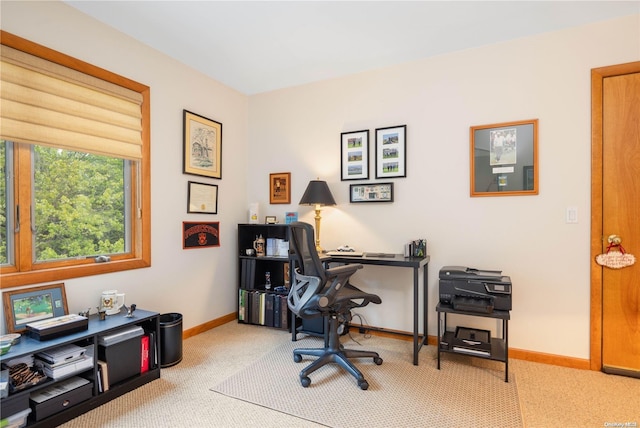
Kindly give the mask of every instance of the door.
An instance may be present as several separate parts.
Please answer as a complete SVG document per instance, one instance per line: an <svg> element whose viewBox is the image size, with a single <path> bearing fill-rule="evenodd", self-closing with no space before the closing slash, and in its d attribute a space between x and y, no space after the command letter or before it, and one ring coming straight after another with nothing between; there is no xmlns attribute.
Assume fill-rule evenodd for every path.
<svg viewBox="0 0 640 428"><path fill-rule="evenodd" d="M622 247L638 259L634 265L619 269L598 266L592 258L592 278L592 324L598 324L598 320L594 318L594 308L599 309L601 320L599 325L592 325L595 331L601 330L600 339L592 330L592 367L608 372L640 377L640 62L594 70L592 77L601 81L592 88L593 155L592 174L593 193L592 210L592 223L600 222L599 226L592 224L592 252L594 256L606 251L608 235L616 234L622 239ZM599 345L601 363L597 363L598 355L594 355L594 349ZM596 162L600 163L599 169L594 166ZM601 174L600 180L594 175Z"/></svg>

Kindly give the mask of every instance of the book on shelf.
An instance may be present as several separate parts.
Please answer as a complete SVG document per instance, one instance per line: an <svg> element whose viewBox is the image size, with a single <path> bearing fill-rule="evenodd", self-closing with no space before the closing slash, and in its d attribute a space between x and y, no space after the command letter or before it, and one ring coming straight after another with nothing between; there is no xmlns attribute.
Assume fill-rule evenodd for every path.
<svg viewBox="0 0 640 428"><path fill-rule="evenodd" d="M265 325L270 327L274 327L274 304L275 294L271 293L265 293Z"/></svg>
<svg viewBox="0 0 640 428"><path fill-rule="evenodd" d="M289 297L286 295L280 295L281 305L281 325L280 327L284 329L288 329L289 323L289 316L287 298Z"/></svg>
<svg viewBox="0 0 640 428"><path fill-rule="evenodd" d="M149 335L145 335L141 337L141 368L140 372L143 373L147 372L149 369Z"/></svg>
<svg viewBox="0 0 640 428"><path fill-rule="evenodd" d="M246 290L242 289L239 289L238 304L238 321L241 322L245 322L246 320L246 301L245 303L246 295Z"/></svg>
<svg viewBox="0 0 640 428"><path fill-rule="evenodd" d="M261 325L265 325L266 315L266 302L265 293L262 292L257 294L259 294L259 324Z"/></svg>
<svg viewBox="0 0 640 428"><path fill-rule="evenodd" d="M99 372L101 377L101 381L103 389L103 391L108 391L110 386L109 381L108 369L108 365L105 361L99 360L97 361L99 368Z"/></svg>
<svg viewBox="0 0 640 428"><path fill-rule="evenodd" d="M280 328L281 326L281 300L280 295L273 295L273 327Z"/></svg>
<svg viewBox="0 0 640 428"><path fill-rule="evenodd" d="M98 392L102 393L103 392L104 392L102 380L102 369L100 365L98 365L97 368L96 381L98 388Z"/></svg>
<svg viewBox="0 0 640 428"><path fill-rule="evenodd" d="M259 324L260 318L260 293L256 291L255 291L251 293L252 307L252 312L251 316L250 323L257 324Z"/></svg>
<svg viewBox="0 0 640 428"><path fill-rule="evenodd" d="M144 332L149 338L149 369L156 368L158 364L157 357L157 351L156 331L151 330Z"/></svg>

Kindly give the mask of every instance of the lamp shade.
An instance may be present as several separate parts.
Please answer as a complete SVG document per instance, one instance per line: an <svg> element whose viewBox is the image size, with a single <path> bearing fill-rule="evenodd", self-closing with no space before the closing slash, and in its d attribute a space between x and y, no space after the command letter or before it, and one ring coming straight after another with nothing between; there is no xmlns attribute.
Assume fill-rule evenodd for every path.
<svg viewBox="0 0 640 428"><path fill-rule="evenodd" d="M337 205L326 182L319 180L311 180L308 185L299 203L301 205Z"/></svg>

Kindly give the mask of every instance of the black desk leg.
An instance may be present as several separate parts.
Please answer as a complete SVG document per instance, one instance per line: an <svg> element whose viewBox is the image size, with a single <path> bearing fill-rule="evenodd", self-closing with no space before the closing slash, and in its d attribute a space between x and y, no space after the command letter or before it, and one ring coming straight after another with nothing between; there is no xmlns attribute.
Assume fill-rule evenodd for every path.
<svg viewBox="0 0 640 428"><path fill-rule="evenodd" d="M413 364L418 366L419 338L419 298L419 283L418 279L419 273L419 268L414 268L414 296L413 300L414 304L414 324L413 328L414 332L413 339L414 343L414 347Z"/></svg>

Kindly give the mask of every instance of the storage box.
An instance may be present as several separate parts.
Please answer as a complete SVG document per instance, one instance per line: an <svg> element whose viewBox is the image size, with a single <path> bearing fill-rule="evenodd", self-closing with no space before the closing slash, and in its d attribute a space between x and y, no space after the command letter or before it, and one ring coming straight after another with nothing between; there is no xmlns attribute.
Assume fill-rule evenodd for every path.
<svg viewBox="0 0 640 428"><path fill-rule="evenodd" d="M141 372L141 338L145 332L141 327L137 326L131 328L119 330L111 334L99 337L98 342L98 359L107 363L109 386L113 385L121 381L140 374Z"/></svg>
<svg viewBox="0 0 640 428"><path fill-rule="evenodd" d="M27 324L26 326L30 337L40 341L48 340L63 336L88 329L88 318L80 315L71 314Z"/></svg>
<svg viewBox="0 0 640 428"><path fill-rule="evenodd" d="M3 416L0 420L0 427L7 428L21 428L26 426L28 416L31 412L31 408L28 408L24 410L6 417Z"/></svg>
<svg viewBox="0 0 640 428"><path fill-rule="evenodd" d="M0 400L0 415L1 419L5 419L5 415L14 415L29 409L29 398L28 394L23 394L21 395L11 395ZM1 422L0 426L2 426Z"/></svg>
<svg viewBox="0 0 640 428"><path fill-rule="evenodd" d="M34 413L35 421L38 421L69 408L75 405L91 398L92 394L93 384L88 380L77 376L65 380L31 394L30 399L30 406Z"/></svg>

